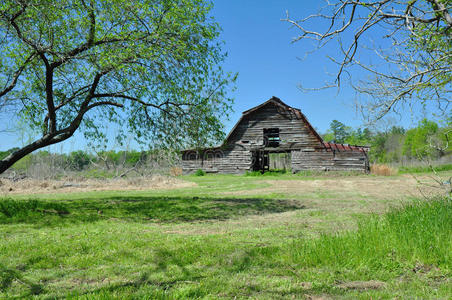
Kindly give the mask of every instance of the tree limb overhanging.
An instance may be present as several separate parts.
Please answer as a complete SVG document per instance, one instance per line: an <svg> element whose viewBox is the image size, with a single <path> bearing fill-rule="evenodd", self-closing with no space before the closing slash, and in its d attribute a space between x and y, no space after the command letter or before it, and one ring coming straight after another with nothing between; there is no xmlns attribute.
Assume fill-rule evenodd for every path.
<svg viewBox="0 0 452 300"><path fill-rule="evenodd" d="M219 26L207 16L212 5L201 0L182 0L177 2L161 0L77 0L70 2L35 0L5 0L0 5L0 111L8 105L10 118L24 119L33 129L41 131L41 136L31 143L12 153L0 162L0 174L21 158L33 151L68 139L78 130L83 130L85 136L97 139L106 138L101 129L117 123L123 135L134 133L137 141L142 143L152 141L158 145L175 147L192 143L194 138L205 136L204 142L210 143L218 141L223 135L220 119L230 112L232 99L227 97L228 86L236 78L223 72L220 65L225 56L216 40L219 34Z"/></svg>
<svg viewBox="0 0 452 300"><path fill-rule="evenodd" d="M351 85L361 94L367 95L369 100L359 105L370 121L376 121L392 111L396 111L400 106L417 102L425 103L435 101L440 111L446 114L450 111L450 104L452 100L452 19L451 14L452 0L369 0L365 1L351 0L341 0L327 3L318 13L299 20L291 18L288 12L285 20L301 33L292 41L313 40L316 44L316 50L336 41L338 45L338 54L328 56L338 67L334 82L325 84L324 88L334 86L340 89L344 76L350 76ZM314 27L325 29L313 30ZM363 70L367 76L362 76Z"/></svg>

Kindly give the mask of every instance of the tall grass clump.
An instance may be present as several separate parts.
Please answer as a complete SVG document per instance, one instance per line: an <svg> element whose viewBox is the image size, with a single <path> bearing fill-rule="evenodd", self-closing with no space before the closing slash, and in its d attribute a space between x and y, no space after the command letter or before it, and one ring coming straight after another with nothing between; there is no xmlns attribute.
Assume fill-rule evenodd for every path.
<svg viewBox="0 0 452 300"><path fill-rule="evenodd" d="M427 268L438 267L452 273L452 202L445 198L428 201L418 201L400 208L393 210L382 216L374 215L359 222L357 231L353 231L332 235L323 235L317 239L309 239L296 242L296 245L291 245L294 260L299 264L309 267L319 267L323 266L368 272L378 275L378 271L391 272L398 272L402 270L409 270L416 265L421 265Z"/></svg>
<svg viewBox="0 0 452 300"><path fill-rule="evenodd" d="M274 169L263 172L259 171L246 171L244 175L245 176L257 177L260 176L279 176L283 175L288 174L291 172L286 169Z"/></svg>
<svg viewBox="0 0 452 300"><path fill-rule="evenodd" d="M370 173L374 175L383 176L392 176L397 174L398 172L398 170L387 165L383 164L372 164L370 168Z"/></svg>
<svg viewBox="0 0 452 300"><path fill-rule="evenodd" d="M205 176L206 174L206 172L201 169L199 169L195 172L195 176Z"/></svg>

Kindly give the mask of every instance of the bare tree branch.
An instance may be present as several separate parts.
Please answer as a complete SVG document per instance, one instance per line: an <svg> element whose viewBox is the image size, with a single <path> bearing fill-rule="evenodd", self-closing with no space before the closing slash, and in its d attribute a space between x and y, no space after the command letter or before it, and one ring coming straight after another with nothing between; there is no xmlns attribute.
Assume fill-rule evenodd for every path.
<svg viewBox="0 0 452 300"><path fill-rule="evenodd" d="M448 113L444 109L452 100L452 18L450 12L452 3L436 0L421 1L371 0L366 1L350 0L342 0L327 4L319 13L310 15L300 20L292 19L287 11L285 21L300 32L292 41L312 40L317 41L317 51L332 41L337 41L341 55L331 55L327 56L338 66L334 82L326 84L318 89L333 87L341 88L342 77L352 74L359 68L368 73L372 77L354 79L354 76L350 76L351 84L357 92L369 95L374 101L370 103L363 102L362 107L374 122L395 109L401 103L413 101L413 102L436 101L441 112ZM358 53L367 53L374 63L365 63L358 57ZM377 34L378 44L391 43L385 47L376 47L370 43ZM314 30L313 26L326 27L323 31Z"/></svg>

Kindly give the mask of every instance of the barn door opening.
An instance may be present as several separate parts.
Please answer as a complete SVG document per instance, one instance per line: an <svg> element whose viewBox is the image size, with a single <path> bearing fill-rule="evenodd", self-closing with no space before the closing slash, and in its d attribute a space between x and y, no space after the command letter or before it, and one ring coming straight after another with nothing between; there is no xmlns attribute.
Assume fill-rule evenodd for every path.
<svg viewBox="0 0 452 300"><path fill-rule="evenodd" d="M290 171L291 167L291 153L289 152L278 152L274 153L270 153L269 156L269 170L279 172L277 171L284 172Z"/></svg>
<svg viewBox="0 0 452 300"><path fill-rule="evenodd" d="M264 172L269 170L270 168L270 161L269 152L267 151L257 150L252 152L252 163L253 161L252 170L255 171L259 171Z"/></svg>

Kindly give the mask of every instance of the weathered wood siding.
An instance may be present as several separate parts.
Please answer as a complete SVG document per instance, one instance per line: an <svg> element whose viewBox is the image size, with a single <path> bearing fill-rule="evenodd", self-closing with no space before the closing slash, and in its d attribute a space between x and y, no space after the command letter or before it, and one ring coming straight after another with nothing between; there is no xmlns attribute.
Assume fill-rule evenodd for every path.
<svg viewBox="0 0 452 300"><path fill-rule="evenodd" d="M240 174L250 170L252 162L252 155L250 151L238 145L231 145L231 146L206 152L199 155L194 152L187 151L183 153L182 162L182 167L184 174L190 174L196 172L199 168L209 173Z"/></svg>
<svg viewBox="0 0 452 300"><path fill-rule="evenodd" d="M304 170L328 170L334 168L334 153L325 151L310 151L296 150L292 152L292 172L296 172Z"/></svg>
<svg viewBox="0 0 452 300"><path fill-rule="evenodd" d="M334 168L331 170L346 171L368 171L368 158L366 152L356 151L348 151L342 152L334 151Z"/></svg>
<svg viewBox="0 0 452 300"><path fill-rule="evenodd" d="M208 150L200 156L193 152L187 151L183 152L182 167L185 174L197 172L195 170L201 169L207 172L218 173L241 174L252 169L253 163L253 150L273 152L286 152L291 158L290 166L293 172L304 170L345 170L368 171L368 161L366 153L362 151L338 151L326 148L321 140L301 114L297 114L291 107L285 108L270 101L255 110L246 112L227 138L223 147ZM279 128L280 146L274 148L264 145L264 129Z"/></svg>
<svg viewBox="0 0 452 300"><path fill-rule="evenodd" d="M307 125L302 120L298 119L294 113L271 103L247 115L244 115L241 121L230 135L227 144L241 144L248 148L258 146L262 146L264 141L263 136L263 132L264 128L279 128L281 142L279 148L291 149L310 148L314 149L321 146L319 140L310 131ZM243 145L243 141L249 142Z"/></svg>
<svg viewBox="0 0 452 300"><path fill-rule="evenodd" d="M368 168L368 160L365 152L357 151L347 151L343 152L322 150L318 151L307 151L300 150L296 151L292 151L292 171L296 172L304 170L314 170L337 171L360 171L365 172Z"/></svg>

